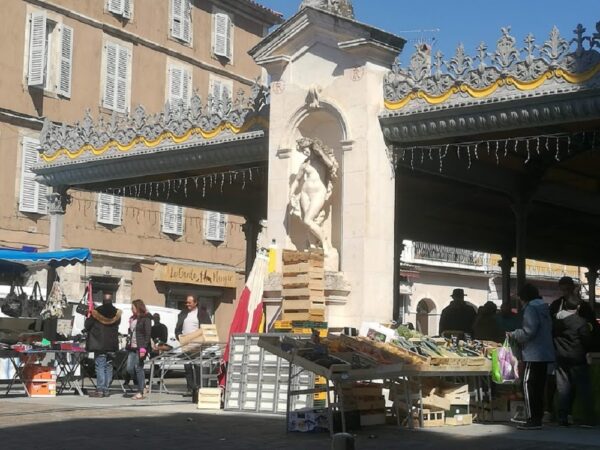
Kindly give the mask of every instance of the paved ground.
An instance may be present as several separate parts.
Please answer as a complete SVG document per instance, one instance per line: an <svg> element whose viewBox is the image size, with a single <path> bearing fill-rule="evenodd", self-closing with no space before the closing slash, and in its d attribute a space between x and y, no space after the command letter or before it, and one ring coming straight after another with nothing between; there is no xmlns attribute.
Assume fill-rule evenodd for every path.
<svg viewBox="0 0 600 450"><path fill-rule="evenodd" d="M69 395L52 399L0 398L0 449L8 450L28 448L37 449L115 450L123 448L132 449L195 449L199 448L233 450L248 449L258 450L271 449L325 450L331 448L328 434L284 433L284 419L280 417L198 411L189 399L173 395L153 395L149 399L141 401L115 396L105 399L82 398ZM372 449L383 450L395 448L461 450L475 449L514 450L544 449L553 450L582 450L600 447L600 429L591 429L546 427L543 431L518 432L511 425L493 424L411 431L392 426L368 427L356 434L356 449Z"/></svg>

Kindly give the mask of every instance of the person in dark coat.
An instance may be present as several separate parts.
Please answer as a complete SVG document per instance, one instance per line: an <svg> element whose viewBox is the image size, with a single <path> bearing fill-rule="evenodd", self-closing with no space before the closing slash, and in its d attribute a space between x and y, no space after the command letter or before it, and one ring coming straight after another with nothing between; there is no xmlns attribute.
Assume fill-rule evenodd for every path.
<svg viewBox="0 0 600 450"><path fill-rule="evenodd" d="M523 326L506 335L521 346L522 360L525 365L523 380L523 389L527 422L516 428L523 430L530 430L541 429L544 409L544 391L547 374L547 365L555 361L555 353L552 338L552 322L548 307L541 298L536 287L530 284L526 284L519 290L519 297L524 305L523 316Z"/></svg>
<svg viewBox="0 0 600 450"><path fill-rule="evenodd" d="M96 390L90 392L89 397L109 397L109 387L112 381L113 371L113 361L115 353L119 350L118 335L118 329L121 319L122 311L114 307L112 303L112 294L104 294L102 305L92 311L90 317L85 320L84 327L87 332L86 347L87 351L94 353L96 377Z"/></svg>
<svg viewBox="0 0 600 450"><path fill-rule="evenodd" d="M505 331L500 328L496 319L497 305L491 301L489 301L479 308L473 327L473 337L478 340L492 341L502 343L505 338Z"/></svg>
<svg viewBox="0 0 600 450"><path fill-rule="evenodd" d="M442 310L439 327L439 331L440 335L446 331L461 331L464 333L472 333L473 329L473 325L476 317L476 313L474 309L467 304L464 299L465 295L464 290L459 288L453 290L451 297L453 299L447 307Z"/></svg>
<svg viewBox="0 0 600 450"><path fill-rule="evenodd" d="M553 326L554 343L556 351L556 387L559 402L558 417L559 426L569 426L568 417L571 412L576 393L582 398L585 411L585 421L582 425L590 425L594 423L594 412L592 399L593 397L590 372L587 364L586 355L590 348L592 336L592 326L586 319L579 314L579 308L585 304L578 296L567 299L566 303L572 305L579 300L579 306L574 309L560 309L554 317Z"/></svg>
<svg viewBox="0 0 600 450"><path fill-rule="evenodd" d="M153 342L157 343L167 343L168 339L168 330L167 326L160 321L160 316L157 312L152 316L154 324L151 330L151 337Z"/></svg>
<svg viewBox="0 0 600 450"><path fill-rule="evenodd" d="M132 398L136 400L144 399L145 380L144 365L144 361L151 348L151 317L146 308L144 303L141 299L137 299L132 302L132 315L129 321L129 331L127 348L128 352L127 368L130 375L136 382L138 391Z"/></svg>

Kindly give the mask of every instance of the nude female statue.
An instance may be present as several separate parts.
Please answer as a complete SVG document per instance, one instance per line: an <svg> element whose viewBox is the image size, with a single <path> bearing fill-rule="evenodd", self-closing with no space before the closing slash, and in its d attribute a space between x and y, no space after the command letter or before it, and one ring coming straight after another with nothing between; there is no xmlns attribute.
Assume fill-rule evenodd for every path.
<svg viewBox="0 0 600 450"><path fill-rule="evenodd" d="M306 158L299 168L290 190L290 196L291 214L299 217L307 228L310 234L315 239L310 239L311 246L315 246L312 241L316 240L318 245L322 247L326 255L332 250L331 244L324 231L322 225L326 216L325 204L330 198L333 191L333 183L337 178L338 164L332 150L322 144L319 140L306 138L302 138L297 141L297 150L303 153Z"/></svg>

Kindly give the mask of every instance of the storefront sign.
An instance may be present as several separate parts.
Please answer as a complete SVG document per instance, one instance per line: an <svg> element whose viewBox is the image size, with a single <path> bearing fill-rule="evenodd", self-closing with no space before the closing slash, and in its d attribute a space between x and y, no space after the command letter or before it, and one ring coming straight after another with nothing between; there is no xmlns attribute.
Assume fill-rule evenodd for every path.
<svg viewBox="0 0 600 450"><path fill-rule="evenodd" d="M154 279L156 281L191 284L197 285L233 288L237 288L237 277L235 272L217 269L199 267L173 264L155 264Z"/></svg>

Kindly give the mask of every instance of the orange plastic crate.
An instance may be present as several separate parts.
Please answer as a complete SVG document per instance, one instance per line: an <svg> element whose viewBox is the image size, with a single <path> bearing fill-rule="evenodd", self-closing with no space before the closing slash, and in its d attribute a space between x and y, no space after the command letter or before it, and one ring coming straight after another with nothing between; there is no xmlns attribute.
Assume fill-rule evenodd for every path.
<svg viewBox="0 0 600 450"><path fill-rule="evenodd" d="M27 382L26 385L27 391L30 397L56 397L56 382Z"/></svg>

